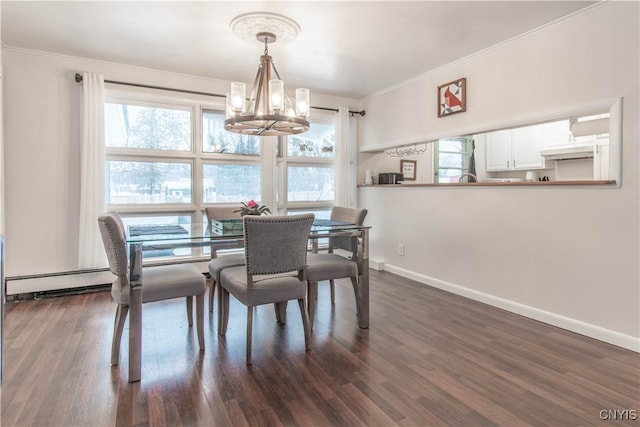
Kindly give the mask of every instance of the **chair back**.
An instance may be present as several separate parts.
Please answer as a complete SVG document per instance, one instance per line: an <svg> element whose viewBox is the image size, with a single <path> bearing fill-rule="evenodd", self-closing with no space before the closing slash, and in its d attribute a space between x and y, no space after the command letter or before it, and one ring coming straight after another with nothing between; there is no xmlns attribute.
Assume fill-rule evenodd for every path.
<svg viewBox="0 0 640 427"><path fill-rule="evenodd" d="M111 211L99 216L98 223L108 260L110 271L114 274L118 276L118 287L123 287L127 285L128 262L126 241L125 230L121 218L117 212Z"/></svg>
<svg viewBox="0 0 640 427"><path fill-rule="evenodd" d="M205 213L207 217L207 230L209 234L213 233L213 220L242 219L239 209L234 207L205 207ZM211 245L211 258L217 258L217 249L230 249L243 248L244 244L242 240L238 240L231 243L227 242L217 242Z"/></svg>
<svg viewBox="0 0 640 427"><path fill-rule="evenodd" d="M245 247L247 276L249 283L252 275L277 274L295 271L302 272L307 265L307 245L310 229L315 216L310 214L287 216L255 216L247 215L243 217L244 225Z"/></svg>
<svg viewBox="0 0 640 427"><path fill-rule="evenodd" d="M346 222L357 225L362 225L368 212L367 209L355 208L348 208L337 206L333 206L330 216L330 220L337 221ZM357 252L358 246L355 237L344 237L333 237L329 239L329 251L331 252L335 249L340 249L348 251L354 254Z"/></svg>

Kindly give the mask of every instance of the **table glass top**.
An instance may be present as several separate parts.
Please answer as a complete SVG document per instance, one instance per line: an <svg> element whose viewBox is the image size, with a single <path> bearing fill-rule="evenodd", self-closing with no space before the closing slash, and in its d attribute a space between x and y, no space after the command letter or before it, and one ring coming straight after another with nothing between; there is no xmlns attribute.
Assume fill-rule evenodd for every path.
<svg viewBox="0 0 640 427"><path fill-rule="evenodd" d="M127 227L126 233L127 243L169 242L192 241L229 240L238 239L243 237L243 229L241 220L234 222L227 221L213 226L209 231L206 224L180 224L138 225ZM359 226L343 222L321 219L316 219L311 227L310 238L314 238L323 237L331 233L342 231L346 232L362 230L371 228L368 226Z"/></svg>

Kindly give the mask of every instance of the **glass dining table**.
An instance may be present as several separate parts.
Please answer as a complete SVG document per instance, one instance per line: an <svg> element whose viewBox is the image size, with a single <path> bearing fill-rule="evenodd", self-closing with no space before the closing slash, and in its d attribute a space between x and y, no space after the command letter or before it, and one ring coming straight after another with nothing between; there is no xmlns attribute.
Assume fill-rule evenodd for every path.
<svg viewBox="0 0 640 427"><path fill-rule="evenodd" d="M172 251L178 249L200 247L211 247L213 251L217 246L224 247L242 242L244 236L242 226L211 228L204 224L173 224L169 225L127 226L127 242L129 249L130 288L129 311L129 382L141 381L142 314L143 266L144 253L152 251ZM359 328L365 329L369 327L369 226L351 224L342 222L320 219L315 219L309 234L309 250L317 250L319 241L330 237L343 236L353 237L358 240L359 274L356 293L356 308ZM192 262L194 258L184 257L184 262Z"/></svg>

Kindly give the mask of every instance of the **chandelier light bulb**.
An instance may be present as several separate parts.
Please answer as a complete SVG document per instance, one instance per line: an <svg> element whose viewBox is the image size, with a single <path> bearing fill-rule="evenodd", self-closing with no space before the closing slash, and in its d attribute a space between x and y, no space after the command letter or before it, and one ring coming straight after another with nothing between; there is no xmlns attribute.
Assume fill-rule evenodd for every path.
<svg viewBox="0 0 640 427"><path fill-rule="evenodd" d="M246 104L246 87L244 83L240 82L231 82L231 106L234 113L238 114L242 114L245 112Z"/></svg>
<svg viewBox="0 0 640 427"><path fill-rule="evenodd" d="M277 79L273 79L269 81L269 96L270 110L277 114L284 109L284 85L282 80Z"/></svg>
<svg viewBox="0 0 640 427"><path fill-rule="evenodd" d="M235 115L233 110L231 93L227 91L225 99L226 100L225 107L225 117L228 118L232 117Z"/></svg>
<svg viewBox="0 0 640 427"><path fill-rule="evenodd" d="M309 89L305 88L297 88L296 91L296 109L298 117L305 117L303 118L309 117L310 110L309 99Z"/></svg>

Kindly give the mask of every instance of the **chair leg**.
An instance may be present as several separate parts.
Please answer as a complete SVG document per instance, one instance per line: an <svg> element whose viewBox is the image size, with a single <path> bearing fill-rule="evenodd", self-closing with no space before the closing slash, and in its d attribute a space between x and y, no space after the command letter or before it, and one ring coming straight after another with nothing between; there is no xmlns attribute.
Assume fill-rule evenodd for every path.
<svg viewBox="0 0 640 427"><path fill-rule="evenodd" d="M120 303L117 307L114 324L114 331L113 335L112 344L111 365L114 366L119 364L120 345L125 322L128 312L129 307L125 305L120 305Z"/></svg>
<svg viewBox="0 0 640 427"><path fill-rule="evenodd" d="M214 294L216 286L216 282L215 279L211 278L211 286L208 298L209 306L209 313L213 312L214 300Z"/></svg>
<svg viewBox="0 0 640 427"><path fill-rule="evenodd" d="M335 284L334 280L330 280L330 286L331 300L331 304L335 304Z"/></svg>
<svg viewBox="0 0 640 427"><path fill-rule="evenodd" d="M222 336L222 327L225 310L223 302L223 299L224 289L220 286L218 290L218 334Z"/></svg>
<svg viewBox="0 0 640 427"><path fill-rule="evenodd" d="M192 296L188 296L187 295L186 300L187 317L189 326L190 328L193 324L193 298Z"/></svg>
<svg viewBox="0 0 640 427"><path fill-rule="evenodd" d="M222 302L220 310L222 311L222 322L219 323L219 334L223 336L226 334L227 327L228 323L229 313L229 292L220 286L219 291L222 295Z"/></svg>
<svg viewBox="0 0 640 427"><path fill-rule="evenodd" d="M361 299L358 290L358 282L356 277L351 277L352 286L354 291L356 305L357 313L356 313L358 317L360 316L361 304Z"/></svg>
<svg viewBox="0 0 640 427"><path fill-rule="evenodd" d="M303 297L302 299L298 299L298 302L302 318L304 332L305 340L305 347L306 351L310 351L310 322L308 316L305 301Z"/></svg>
<svg viewBox="0 0 640 427"><path fill-rule="evenodd" d="M247 325L246 348L246 364L251 366L252 362L252 333L253 315L253 311L254 311L252 306L247 306Z"/></svg>
<svg viewBox="0 0 640 427"><path fill-rule="evenodd" d="M275 315L276 317L277 322L282 324L286 324L286 311L288 303L286 300L285 302L275 303L274 304Z"/></svg>
<svg viewBox="0 0 640 427"><path fill-rule="evenodd" d="M199 346L200 350L203 351L205 347L204 338L204 294L196 295L196 324Z"/></svg>
<svg viewBox="0 0 640 427"><path fill-rule="evenodd" d="M309 320L310 330L314 329L313 328L314 321L317 304L318 284L317 282L308 282L307 289L308 318Z"/></svg>

